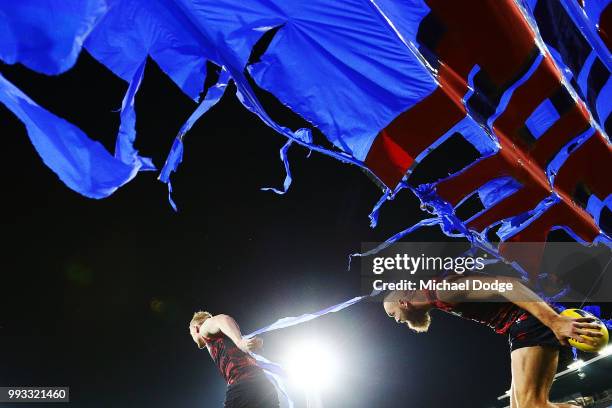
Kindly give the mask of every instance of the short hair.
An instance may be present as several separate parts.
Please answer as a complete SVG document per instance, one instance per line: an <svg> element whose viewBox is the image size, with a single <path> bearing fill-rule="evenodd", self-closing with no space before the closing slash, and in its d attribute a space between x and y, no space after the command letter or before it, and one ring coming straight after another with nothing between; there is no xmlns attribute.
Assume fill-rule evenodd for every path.
<svg viewBox="0 0 612 408"><path fill-rule="evenodd" d="M384 295L383 302L394 302L399 300L406 299L410 298L413 291L407 290L388 290Z"/></svg>
<svg viewBox="0 0 612 408"><path fill-rule="evenodd" d="M196 312L195 312L190 322L189 327L191 328L192 326L201 324L207 319L213 317L212 314L206 311L198 311Z"/></svg>

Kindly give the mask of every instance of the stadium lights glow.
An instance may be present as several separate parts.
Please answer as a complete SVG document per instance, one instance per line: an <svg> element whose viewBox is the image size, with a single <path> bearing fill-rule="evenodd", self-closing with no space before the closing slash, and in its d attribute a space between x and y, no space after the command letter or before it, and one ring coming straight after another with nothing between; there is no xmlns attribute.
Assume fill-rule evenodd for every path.
<svg viewBox="0 0 612 408"><path fill-rule="evenodd" d="M609 345L607 346L598 353L603 356L607 356L612 355L612 345Z"/></svg>
<svg viewBox="0 0 612 408"><path fill-rule="evenodd" d="M569 369L574 369L578 370L585 366L585 362L583 360L579 359L569 365L568 366Z"/></svg>
<svg viewBox="0 0 612 408"><path fill-rule="evenodd" d="M337 368L337 364L334 354L330 351L329 347L325 347L321 344L313 341L300 344L290 350L284 365L291 381L303 388L309 390L320 390L333 383L336 378Z"/></svg>

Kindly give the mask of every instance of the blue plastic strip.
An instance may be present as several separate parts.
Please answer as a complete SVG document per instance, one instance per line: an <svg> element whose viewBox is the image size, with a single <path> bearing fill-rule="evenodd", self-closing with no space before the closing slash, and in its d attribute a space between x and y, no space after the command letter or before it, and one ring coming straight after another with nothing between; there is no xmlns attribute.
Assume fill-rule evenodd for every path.
<svg viewBox="0 0 612 408"><path fill-rule="evenodd" d="M83 42L98 22L108 10L107 2L103 0L22 0L14 1L6 0L0 2L0 59L9 64L20 63L37 72L49 75L56 75L64 72L71 68L75 63L81 50Z"/></svg>
<svg viewBox="0 0 612 408"><path fill-rule="evenodd" d="M387 240L373 249L362 253L354 253L349 255L348 262L348 269L350 270L351 266L352 258L357 257L364 257L373 255L383 250L404 237L422 227L427 226L440 225L441 223L440 218L429 218L423 220L400 232L387 239Z"/></svg>
<svg viewBox="0 0 612 408"><path fill-rule="evenodd" d="M250 354L254 357L258 365L264 372L280 393L282 397L283 397L288 408L293 408L294 404L287 391L287 388L285 384L287 377L284 369L278 364L270 361L258 354L251 352Z"/></svg>
<svg viewBox="0 0 612 408"><path fill-rule="evenodd" d="M370 169L366 167L364 163L343 152L335 151L321 147L313 143L309 130L307 133L304 128L294 132L287 128L278 124L267 114L256 96L252 88L240 71L231 70L232 75L237 87L237 96L240 102L250 111L255 114L267 125L274 130L299 144L304 146L313 151L318 152L336 159L342 162L355 165L361 168L382 184L384 184Z"/></svg>
<svg viewBox="0 0 612 408"><path fill-rule="evenodd" d="M146 62L144 59L135 73L133 78L130 82L128 89L124 97L120 114L121 121L115 147L115 157L127 164L140 163L140 171L147 170L152 171L157 169L150 158L143 158L138 155L138 151L134 148L134 144L136 137L136 130L135 126L136 122L135 102L135 98L143 78Z"/></svg>
<svg viewBox="0 0 612 408"><path fill-rule="evenodd" d="M390 199L391 194L391 190L390 189L386 189L382 196L374 206L371 212L368 217L369 217L370 221L370 226L371 228L375 228L378 224L378 220L379 212L382 206L386 201Z"/></svg>
<svg viewBox="0 0 612 408"><path fill-rule="evenodd" d="M418 53L416 46L420 23L431 11L425 0L413 0L407 1L387 0L369 0L379 11L389 25L395 30L407 47L411 48L414 53Z"/></svg>
<svg viewBox="0 0 612 408"><path fill-rule="evenodd" d="M504 92L502 96L495 112L487 121L487 125L489 129L493 129L493 125L496 119L505 111L512 96L514 92L518 87L522 85L534 74L536 70L542 62L544 58L544 54L539 54L527 72L510 87Z"/></svg>
<svg viewBox="0 0 612 408"><path fill-rule="evenodd" d="M602 11L611 3L611 0L587 0L584 5L584 9L590 23L591 27L596 28L600 20L600 16Z"/></svg>
<svg viewBox="0 0 612 408"><path fill-rule="evenodd" d="M597 97L596 104L596 109L602 125L602 129L605 133L604 127L612 111L612 75L610 75L607 80L605 85L601 89ZM608 137L612 137L612 135L607 135Z"/></svg>
<svg viewBox="0 0 612 408"><path fill-rule="evenodd" d="M546 170L546 173L551 186L554 186L554 181L557 174L571 153L595 134L595 128L590 128L573 139L557 152L555 156L549 163Z"/></svg>
<svg viewBox="0 0 612 408"><path fill-rule="evenodd" d="M437 195L435 188L436 184L422 184L412 190L422 203L421 208L429 212L438 216L438 222L443 232L450 237L466 237L470 243L475 244L478 238L474 232L469 230L464 223L455 215L453 206Z"/></svg>
<svg viewBox="0 0 612 408"><path fill-rule="evenodd" d="M597 305L592 305L588 306L585 306L581 309L599 318L601 317L601 307Z"/></svg>
<svg viewBox="0 0 612 408"><path fill-rule="evenodd" d="M480 66L477 64L472 67L472 68L468 74L467 81L468 86L468 90L462 99L462 103L466 109L467 112L468 108L467 102L475 92L474 78L477 73L481 70Z"/></svg>
<svg viewBox="0 0 612 408"><path fill-rule="evenodd" d="M413 164L413 169L419 163L430 153L456 133L461 134L465 140L469 142L480 153L482 157L487 157L499 151L500 147L499 143L495 137L487 133L471 116L467 115L453 126L426 149L419 154L415 159L415 164Z"/></svg>
<svg viewBox="0 0 612 408"><path fill-rule="evenodd" d="M465 117L450 128L426 149L419 154L415 159L412 168L416 167L425 157L452 136L457 132L476 149L482 157L486 157L499 151L501 147L498 140L487 127L486 128L471 116L467 102L475 92L474 79L475 75L480 71L479 65L474 65L468 75L468 90L462 99L462 103L468 112Z"/></svg>
<svg viewBox="0 0 612 408"><path fill-rule="evenodd" d="M277 330L290 327L310 321L322 316L340 311L361 301L369 297L369 295L363 296L356 297L313 313L308 313L295 317L285 317L280 319L269 325L255 331L245 336L247 338Z"/></svg>
<svg viewBox="0 0 612 408"><path fill-rule="evenodd" d="M594 26L589 22L583 9L581 8L576 0L560 0L562 5L570 16L577 28L579 28L582 33L591 46L598 55L605 66L607 67L608 71L612 72L612 58L608 49L598 34L594 30Z"/></svg>
<svg viewBox="0 0 612 408"><path fill-rule="evenodd" d="M539 139L554 123L558 121L560 117L559 114L550 100L551 99L545 99L532 113L527 119L525 123L527 127L535 139Z"/></svg>
<svg viewBox="0 0 612 408"><path fill-rule="evenodd" d="M608 207L612 207L612 194L609 195L606 200L601 200L593 193L589 198L587 204L586 210L593 218L599 226L601 212L604 206L606 206L606 201L609 201Z"/></svg>
<svg viewBox="0 0 612 408"><path fill-rule="evenodd" d="M519 190L522 185L513 178L508 176L506 177L502 177L491 180L483 185L478 190L479 197L485 208L490 208L502 200Z"/></svg>
<svg viewBox="0 0 612 408"><path fill-rule="evenodd" d="M563 75L568 84L570 84L575 75L569 67L564 63L563 58L556 48L546 44L548 50L552 56L556 66L557 66Z"/></svg>
<svg viewBox="0 0 612 408"><path fill-rule="evenodd" d="M553 193L552 195L545 198L533 209L517 216L512 217L503 221L501 226L497 233L501 240L505 241L515 235L522 230L552 206L560 201L560 197Z"/></svg>
<svg viewBox="0 0 612 408"><path fill-rule="evenodd" d="M174 141L169 154L167 157L166 162L163 168L158 177L159 180L166 183L168 188L168 199L171 206L176 213L178 208L172 197L173 188L171 183L170 178L171 173L176 171L183 159L183 153L184 149L183 145L182 138L177 137Z"/></svg>
<svg viewBox="0 0 612 408"><path fill-rule="evenodd" d="M471 245L484 251L500 261L504 261L499 252L493 245L486 240L486 235L467 228L466 224L455 215L453 207L436 194L435 188L435 184L423 184L415 188L411 188L414 194L418 197L421 202L421 208L437 216L438 223L443 233L450 237L459 237L466 238ZM518 272L523 280L527 280L527 273L518 265L514 263L509 265Z"/></svg>
<svg viewBox="0 0 612 408"><path fill-rule="evenodd" d="M369 295L356 297L313 313L309 313L296 317L288 317L282 318L271 324L244 336L246 338L251 338L255 336L273 331L298 325L315 319L328 314L337 312L347 308L371 296L375 296L379 292L373 292ZM251 353L257 362L284 397L290 407L294 405L286 390L285 382L286 378L285 370L279 364L272 362L257 354Z"/></svg>
<svg viewBox="0 0 612 408"><path fill-rule="evenodd" d="M292 178L288 159L287 154L288 150L293 142L290 138L283 146L280 150L280 157L282 162L283 162L286 174L282 189L278 189L273 187L269 187L261 188L262 191L271 191L277 194L282 195L286 193L292 182Z"/></svg>
<svg viewBox="0 0 612 408"><path fill-rule="evenodd" d="M381 197L378 201L374 206L371 212L368 216L370 220L370 227L374 229L377 225L380 210L385 202L389 201L394 199L400 191L408 187L405 178L396 186L397 187L393 190L387 188Z"/></svg>
<svg viewBox="0 0 612 408"><path fill-rule="evenodd" d="M134 177L140 168L142 162L136 161L128 165L114 157L99 143L88 138L86 134L70 123L54 115L38 105L12 84L0 75L0 101L22 121L26 127L30 140L45 164L70 188L85 196L97 199L107 197Z"/></svg>
<svg viewBox="0 0 612 408"><path fill-rule="evenodd" d="M590 71L594 62L597 58L597 55L595 51L592 51L587 58L579 73L577 77L577 83L583 95L587 95L588 91L588 87L587 82Z"/></svg>
<svg viewBox="0 0 612 408"><path fill-rule="evenodd" d="M182 161L184 152L183 139L185 135L192 127L200 117L216 104L223 96L228 83L231 77L228 71L223 67L217 84L209 89L205 97L196 109L190 116L181 128L173 143L171 150L161 171L158 179L168 185L168 196L169 202L174 211L178 210L176 204L172 198L172 187L170 179L171 174L177 171L178 167Z"/></svg>

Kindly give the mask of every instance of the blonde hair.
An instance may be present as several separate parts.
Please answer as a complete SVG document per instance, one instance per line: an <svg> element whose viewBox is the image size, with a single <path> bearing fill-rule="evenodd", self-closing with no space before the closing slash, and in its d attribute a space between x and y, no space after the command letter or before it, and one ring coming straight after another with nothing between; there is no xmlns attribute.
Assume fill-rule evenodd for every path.
<svg viewBox="0 0 612 408"><path fill-rule="evenodd" d="M212 314L206 311L199 311L195 312L190 322L189 326L191 329L191 327L196 325L200 325L207 319L213 317Z"/></svg>

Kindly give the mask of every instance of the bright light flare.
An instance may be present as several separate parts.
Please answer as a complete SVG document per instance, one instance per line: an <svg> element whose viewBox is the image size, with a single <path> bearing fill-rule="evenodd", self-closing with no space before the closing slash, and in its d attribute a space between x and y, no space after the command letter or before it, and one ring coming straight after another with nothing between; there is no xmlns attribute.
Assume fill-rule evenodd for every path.
<svg viewBox="0 0 612 408"><path fill-rule="evenodd" d="M337 378L337 363L335 353L327 347L317 342L306 342L293 347L289 352L284 365L292 382L299 386L308 390L321 390L332 384Z"/></svg>
<svg viewBox="0 0 612 408"><path fill-rule="evenodd" d="M579 370L587 364L583 361L584 360L579 359L569 365L568 366L569 369L572 369Z"/></svg>
<svg viewBox="0 0 612 408"><path fill-rule="evenodd" d="M607 356L612 355L612 345L609 345L607 346L598 353L603 356Z"/></svg>

